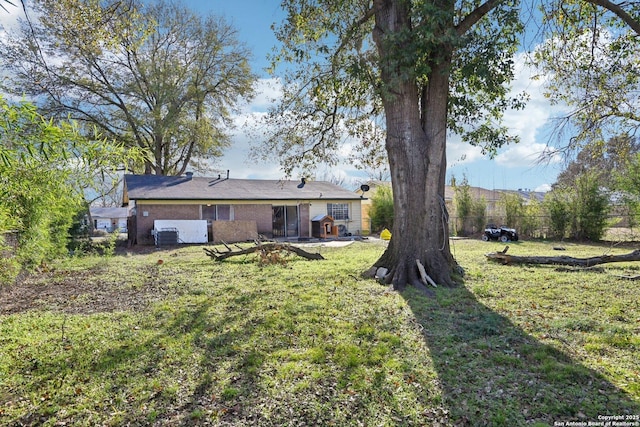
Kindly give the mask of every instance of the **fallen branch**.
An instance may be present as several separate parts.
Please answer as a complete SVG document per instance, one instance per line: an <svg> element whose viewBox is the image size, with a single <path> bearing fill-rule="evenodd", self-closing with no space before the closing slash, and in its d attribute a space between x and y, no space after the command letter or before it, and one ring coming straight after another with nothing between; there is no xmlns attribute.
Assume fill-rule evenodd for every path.
<svg viewBox="0 0 640 427"><path fill-rule="evenodd" d="M623 279L635 281L636 280L640 280L640 275L629 276L623 275L612 275L615 277Z"/></svg>
<svg viewBox="0 0 640 427"><path fill-rule="evenodd" d="M222 252L216 249L203 248L207 255L217 261L221 261L230 257L255 253L258 252L269 253L282 251L286 251L294 253L297 255L310 260L323 260L324 258L321 254L308 252L298 247L296 247L286 243L279 243L278 242L262 244L258 243L254 246L232 250L227 244L223 245L229 250Z"/></svg>
<svg viewBox="0 0 640 427"><path fill-rule="evenodd" d="M562 272L593 272L602 273L606 272L604 267L571 267L561 266L556 268L555 267L555 271Z"/></svg>
<svg viewBox="0 0 640 427"><path fill-rule="evenodd" d="M484 254L488 260L499 262L506 264L530 264L553 265L565 265L577 267L590 267L596 265L607 263L640 261L640 250L636 250L630 253L621 255L605 255L586 258L577 258L566 256L516 256L508 255L503 252L496 252Z"/></svg>

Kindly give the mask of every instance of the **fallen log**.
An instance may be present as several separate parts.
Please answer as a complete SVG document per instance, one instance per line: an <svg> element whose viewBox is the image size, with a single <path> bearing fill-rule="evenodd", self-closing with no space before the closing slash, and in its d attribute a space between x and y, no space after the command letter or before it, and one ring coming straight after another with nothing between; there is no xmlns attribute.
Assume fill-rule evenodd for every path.
<svg viewBox="0 0 640 427"><path fill-rule="evenodd" d="M216 249L203 248L206 254L217 261L221 261L230 257L255 253L257 252L268 253L284 251L290 252L307 259L312 260L324 260L324 258L321 254L308 252L298 247L285 243L272 242L263 244L258 243L254 246L243 248L233 249L226 245L224 245L228 250L223 252Z"/></svg>
<svg viewBox="0 0 640 427"><path fill-rule="evenodd" d="M623 279L635 281L636 280L640 280L640 275L627 276L625 275L612 275L615 277Z"/></svg>
<svg viewBox="0 0 640 427"><path fill-rule="evenodd" d="M600 264L620 262L640 261L640 250L636 250L630 253L621 255L604 255L585 258L576 258L568 256L515 256L506 254L506 251L489 253L485 254L486 258L491 261L500 262L504 264L530 264L553 265L565 265L577 267L589 267Z"/></svg>

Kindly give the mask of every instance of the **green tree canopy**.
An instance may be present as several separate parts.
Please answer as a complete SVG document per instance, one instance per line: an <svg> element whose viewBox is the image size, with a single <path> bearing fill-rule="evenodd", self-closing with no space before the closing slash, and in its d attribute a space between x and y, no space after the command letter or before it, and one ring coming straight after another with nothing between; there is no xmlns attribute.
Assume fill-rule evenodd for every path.
<svg viewBox="0 0 640 427"><path fill-rule="evenodd" d="M369 210L369 216L371 220L371 230L377 232L381 231L385 228L392 229L394 220L394 211L392 190L390 185L381 184L377 186L374 194L371 198L371 206Z"/></svg>
<svg viewBox="0 0 640 427"><path fill-rule="evenodd" d="M101 133L131 146L137 146L146 151L144 166L145 173L166 174L180 174L195 164L190 161L196 158L215 159L229 143L228 132L232 124L231 117L242 99L250 99L253 95L254 76L249 67L250 52L237 39L235 29L222 18L211 16L201 17L178 3L161 1L144 4L138 1L66 0L62 2L37 1L34 5L38 21L23 23L21 33L2 45L2 52L12 76L5 86L10 93L25 94L41 102L46 113L62 117L70 116L79 122L99 127Z"/></svg>

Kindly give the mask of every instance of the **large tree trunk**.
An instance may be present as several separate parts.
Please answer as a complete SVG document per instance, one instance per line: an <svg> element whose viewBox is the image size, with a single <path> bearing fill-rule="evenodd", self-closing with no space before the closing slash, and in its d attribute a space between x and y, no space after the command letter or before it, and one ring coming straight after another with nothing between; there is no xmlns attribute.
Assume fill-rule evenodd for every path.
<svg viewBox="0 0 640 427"><path fill-rule="evenodd" d="M375 265L390 269L386 281L393 284L397 290L408 284L422 286L416 260L420 261L425 267L428 275L438 284L452 285L451 275L455 262L450 252L447 218L444 196L446 165L446 130L450 59L440 62L432 68L427 86L421 98L413 71L409 66L403 66L397 53L403 51L403 47L388 42L386 36L410 29L409 15L406 3L390 0L377 1L376 26L374 36L381 58L381 73L383 84L383 102L386 118L387 134L386 147L389 160L394 200L394 222L391 241L387 249Z"/></svg>

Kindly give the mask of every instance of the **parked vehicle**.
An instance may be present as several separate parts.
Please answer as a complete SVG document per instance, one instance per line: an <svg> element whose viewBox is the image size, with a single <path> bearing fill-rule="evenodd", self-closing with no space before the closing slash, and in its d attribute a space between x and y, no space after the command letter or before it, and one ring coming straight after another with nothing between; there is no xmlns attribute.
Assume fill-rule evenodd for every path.
<svg viewBox="0 0 640 427"><path fill-rule="evenodd" d="M504 226L497 226L493 224L488 224L485 229L482 239L484 241L494 240L498 240L502 242L514 241L518 241L518 235L516 229L511 228Z"/></svg>

